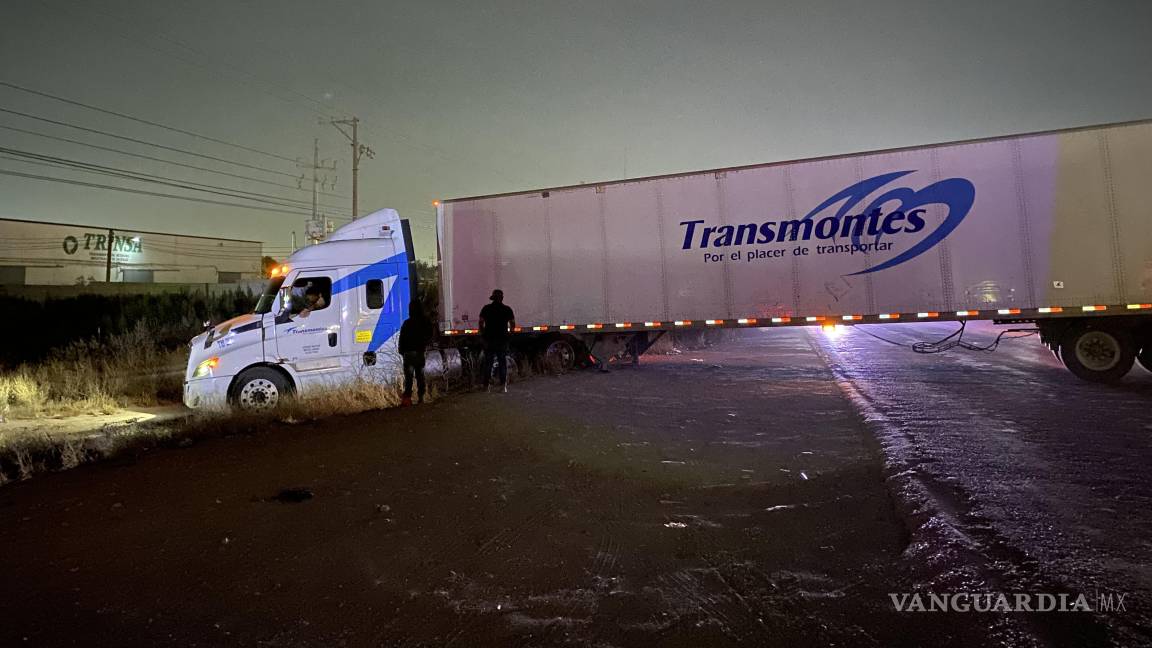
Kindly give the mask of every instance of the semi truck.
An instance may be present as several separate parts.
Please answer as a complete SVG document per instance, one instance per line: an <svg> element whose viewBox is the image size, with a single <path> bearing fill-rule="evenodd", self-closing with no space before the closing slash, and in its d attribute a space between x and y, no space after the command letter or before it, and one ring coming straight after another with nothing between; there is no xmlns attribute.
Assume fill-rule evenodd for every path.
<svg viewBox="0 0 1152 648"><path fill-rule="evenodd" d="M437 258L440 275L439 344L472 359L481 345L477 317L493 288L502 288L517 314L513 345L572 365L583 360L599 363L626 353L636 359L667 331L980 320L1032 326L1073 375L1092 382L1120 380L1137 361L1152 370L1152 122L1150 120L437 201ZM292 392L345 379L371 367L395 372L385 361L413 293L412 248L405 224L393 210L384 210L339 229L328 241L298 251L271 282L255 313L218 325L193 340L185 402L258 405ZM301 318L305 295L310 286L328 306Z"/></svg>

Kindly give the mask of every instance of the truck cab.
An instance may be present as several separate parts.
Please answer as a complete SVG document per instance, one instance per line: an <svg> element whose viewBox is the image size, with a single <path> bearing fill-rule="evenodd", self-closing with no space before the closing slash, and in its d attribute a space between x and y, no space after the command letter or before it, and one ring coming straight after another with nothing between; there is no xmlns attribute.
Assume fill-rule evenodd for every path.
<svg viewBox="0 0 1152 648"><path fill-rule="evenodd" d="M184 405L193 408L223 408L260 409L272 407L289 395L336 387L357 379L392 380L400 365L396 347L398 331L406 315L415 275L411 270L412 248L408 229L395 210L385 209L356 220L333 233L325 242L298 250L284 264L274 270L252 313L241 315L211 327L191 340L184 387Z"/></svg>

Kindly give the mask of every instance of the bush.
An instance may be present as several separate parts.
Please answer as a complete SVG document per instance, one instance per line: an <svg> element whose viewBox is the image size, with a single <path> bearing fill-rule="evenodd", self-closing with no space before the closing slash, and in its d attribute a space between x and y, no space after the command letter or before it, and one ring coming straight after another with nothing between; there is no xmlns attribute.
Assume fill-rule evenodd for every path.
<svg viewBox="0 0 1152 648"><path fill-rule="evenodd" d="M19 341L15 344L0 345L0 368L43 361L60 349L73 343L104 344L121 335L132 333L143 320L151 323L145 333L160 348L170 349L183 345L200 330L205 320L220 321L251 310L256 298L246 291L238 290L217 295L184 292L142 295L85 295L41 301L0 295L0 312L14 315L0 319L0 339Z"/></svg>
<svg viewBox="0 0 1152 648"><path fill-rule="evenodd" d="M43 362L0 373L0 414L22 417L87 413L110 413L122 405L151 405L161 401L180 399L185 357L182 346L175 349L164 348L152 333L153 325L147 320L138 320L130 330L102 341L96 339L73 342L53 352Z"/></svg>

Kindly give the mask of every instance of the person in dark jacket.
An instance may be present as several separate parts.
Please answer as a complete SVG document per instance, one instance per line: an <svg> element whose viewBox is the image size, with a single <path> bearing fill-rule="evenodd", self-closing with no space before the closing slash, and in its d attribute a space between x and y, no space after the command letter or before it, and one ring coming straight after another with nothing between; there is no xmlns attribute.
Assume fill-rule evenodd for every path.
<svg viewBox="0 0 1152 648"><path fill-rule="evenodd" d="M402 324L399 335L398 350L403 360L404 387L402 397L402 405L411 405L413 377L416 382L418 403L422 403L426 392L425 369L426 350L434 335L433 325L424 313L422 305L418 300L413 300L409 306L409 317Z"/></svg>
<svg viewBox="0 0 1152 648"><path fill-rule="evenodd" d="M491 303L484 306L479 313L479 330L484 343L484 353L482 363L482 383L485 389L489 389L492 364L495 358L502 391L507 393L507 354L509 345L510 331L516 327L513 310L503 303L503 290L495 289L490 296Z"/></svg>

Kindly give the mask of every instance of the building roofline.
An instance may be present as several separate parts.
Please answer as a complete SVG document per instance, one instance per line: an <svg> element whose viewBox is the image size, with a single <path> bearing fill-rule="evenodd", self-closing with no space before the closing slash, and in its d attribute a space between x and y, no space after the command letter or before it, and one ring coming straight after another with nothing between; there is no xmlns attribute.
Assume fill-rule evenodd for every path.
<svg viewBox="0 0 1152 648"><path fill-rule="evenodd" d="M242 243L251 243L263 245L262 241L217 237L186 234L180 234L169 232L159 232L135 229L133 228L121 228L102 226L98 226L74 223L61 223L9 218L0 218L0 222L14 222L32 224L82 228L98 230L116 230L133 233L190 238L194 238Z"/></svg>

